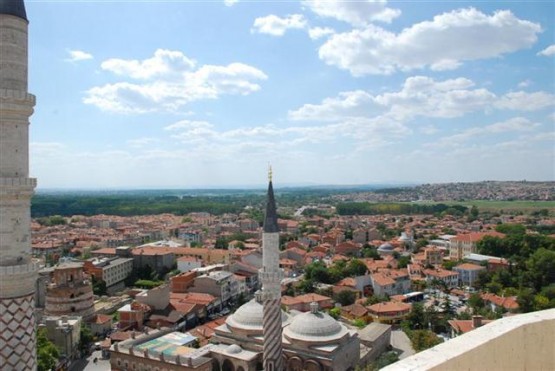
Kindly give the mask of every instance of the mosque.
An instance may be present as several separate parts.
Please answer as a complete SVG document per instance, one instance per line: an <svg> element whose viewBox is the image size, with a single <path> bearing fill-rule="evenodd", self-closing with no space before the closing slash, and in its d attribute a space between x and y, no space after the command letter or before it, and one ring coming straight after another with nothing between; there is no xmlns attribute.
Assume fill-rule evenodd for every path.
<svg viewBox="0 0 555 371"><path fill-rule="evenodd" d="M360 344L357 331L349 329L326 313L319 310L317 303L311 303L309 312L303 313L294 311L287 313L281 310L280 291L269 294L267 289L268 279L277 279L281 277L279 270L279 238L267 238L273 234L279 235L272 183L270 178L268 190L266 213L264 227L263 247L264 265L260 273L264 289L256 293L255 298L243 305L232 315L227 318L226 323L216 329L211 342L218 344L212 347L213 370L232 371L263 370L314 371L334 371L353 370L360 360ZM281 347L281 363L275 360L275 365L269 364L267 358L269 330L280 334L277 347ZM277 311L278 315L268 320L268 311ZM270 304L276 307L269 308ZM269 272L274 275L264 274Z"/></svg>
<svg viewBox="0 0 555 371"><path fill-rule="evenodd" d="M223 324L215 328L210 343L195 350L186 345L191 341L191 336L174 330L149 332L112 345L110 361L112 371L141 370L242 371L266 370L271 371L343 371L354 370L361 359L361 343L358 332L350 329L319 309L317 303L311 303L309 312L303 313L296 311L284 312L281 308L281 281L284 275L279 267L279 231L272 182L270 177L263 233L263 265L259 272L263 288L255 294L255 298L238 308L235 313L229 316Z"/></svg>

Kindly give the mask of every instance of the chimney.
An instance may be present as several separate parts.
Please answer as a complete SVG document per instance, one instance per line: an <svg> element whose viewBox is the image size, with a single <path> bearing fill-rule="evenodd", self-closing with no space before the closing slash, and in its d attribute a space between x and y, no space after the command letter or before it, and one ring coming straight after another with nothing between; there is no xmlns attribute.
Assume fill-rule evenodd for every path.
<svg viewBox="0 0 555 371"><path fill-rule="evenodd" d="M477 328L481 326L482 326L482 321L483 317L479 315L474 315L476 316L472 316L472 326L473 328Z"/></svg>

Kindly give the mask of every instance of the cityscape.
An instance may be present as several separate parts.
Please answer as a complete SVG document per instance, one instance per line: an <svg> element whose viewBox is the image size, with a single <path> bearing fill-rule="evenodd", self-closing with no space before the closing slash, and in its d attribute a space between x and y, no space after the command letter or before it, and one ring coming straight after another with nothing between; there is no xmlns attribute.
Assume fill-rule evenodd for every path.
<svg viewBox="0 0 555 371"><path fill-rule="evenodd" d="M413 4L382 1L312 1L255 3L237 0L210 2L56 2L0 0L0 370L137 371L238 371L555 370L555 72L554 5L538 1L530 4L478 2L471 5L432 3L419 10Z"/></svg>

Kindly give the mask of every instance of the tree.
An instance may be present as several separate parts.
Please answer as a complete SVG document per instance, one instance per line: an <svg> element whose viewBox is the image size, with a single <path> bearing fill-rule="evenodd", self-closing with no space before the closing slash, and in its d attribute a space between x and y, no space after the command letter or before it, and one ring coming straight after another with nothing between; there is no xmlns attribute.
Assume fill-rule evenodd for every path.
<svg viewBox="0 0 555 371"><path fill-rule="evenodd" d="M107 295L107 290L106 283L102 280L97 280L95 276L93 275L92 274L91 278L93 290L93 293L98 296Z"/></svg>
<svg viewBox="0 0 555 371"><path fill-rule="evenodd" d="M455 310L451 303L451 302L448 296L444 299L444 300L442 304L442 309L448 317L452 317L455 312Z"/></svg>
<svg viewBox="0 0 555 371"><path fill-rule="evenodd" d="M337 307L334 307L329 310L329 312L330 316L337 320L338 319L339 319L341 313L341 309Z"/></svg>
<svg viewBox="0 0 555 371"><path fill-rule="evenodd" d="M479 215L479 211L477 207L474 204L469 211L469 215L467 221L470 222L477 220Z"/></svg>
<svg viewBox="0 0 555 371"><path fill-rule="evenodd" d="M347 265L346 270L347 276L360 276L365 274L367 270L366 264L361 261L362 260L356 259L352 259Z"/></svg>
<svg viewBox="0 0 555 371"><path fill-rule="evenodd" d="M393 351L389 351L389 352L384 353L375 361L373 370L378 370L396 362L399 360L399 356L397 352Z"/></svg>
<svg viewBox="0 0 555 371"><path fill-rule="evenodd" d="M356 319L353 321L353 325L359 328L362 328L366 326L366 321L365 321L362 319Z"/></svg>
<svg viewBox="0 0 555 371"><path fill-rule="evenodd" d="M423 238L416 240L416 247L418 251L420 249L427 246L428 244L428 240L424 238Z"/></svg>
<svg viewBox="0 0 555 371"><path fill-rule="evenodd" d="M410 262L410 257L408 256L401 256L398 260L398 267L399 269L404 268L408 267L407 266Z"/></svg>
<svg viewBox="0 0 555 371"><path fill-rule="evenodd" d="M526 228L524 225L520 224L512 224L506 223L508 224L501 224L496 226L495 230L498 232L506 234L515 234L522 235L526 233Z"/></svg>
<svg viewBox="0 0 555 371"><path fill-rule="evenodd" d="M528 288L524 288L519 291L519 293L517 296L517 301L519 305L519 311L523 313L526 313L534 311L535 307L534 297L533 290Z"/></svg>
<svg viewBox="0 0 555 371"><path fill-rule="evenodd" d="M414 330L408 335L411 341L413 348L418 352L432 347L442 342L441 338L440 338L435 334L431 331L427 330Z"/></svg>
<svg viewBox="0 0 555 371"><path fill-rule="evenodd" d="M427 326L427 321L426 317L422 303L413 303L411 310L405 321L409 328L410 329L425 329Z"/></svg>
<svg viewBox="0 0 555 371"><path fill-rule="evenodd" d="M377 251L377 249L373 247L369 246L363 249L363 256L366 258L371 258L377 260L381 259L381 257Z"/></svg>
<svg viewBox="0 0 555 371"><path fill-rule="evenodd" d="M54 344L47 338L47 332L46 328L39 328L37 332L37 355L38 371L50 371L56 366L58 359L60 355L58 350Z"/></svg>
<svg viewBox="0 0 555 371"><path fill-rule="evenodd" d="M445 261L442 263L442 267L447 270L452 270L455 266L459 264L458 262L453 260L454 261L449 260L451 261Z"/></svg>
<svg viewBox="0 0 555 371"><path fill-rule="evenodd" d="M540 248L534 252L526 262L527 272L524 277L528 284L537 291L541 291L542 288L551 284L555 283L555 251L551 251L544 248Z"/></svg>
<svg viewBox="0 0 555 371"><path fill-rule="evenodd" d="M299 283L298 287L300 291L306 294L307 293L312 293L315 291L315 287L314 282L312 279L304 279Z"/></svg>
<svg viewBox="0 0 555 371"><path fill-rule="evenodd" d="M88 327L83 323L81 323L80 333L79 348L79 349L83 351L89 349L93 341L93 336L91 331L89 327Z"/></svg>
<svg viewBox="0 0 555 371"><path fill-rule="evenodd" d="M467 302L469 307L472 308L473 312L476 313L481 309L485 307L485 303L481 296L477 293L472 293L474 294L471 294Z"/></svg>
<svg viewBox="0 0 555 371"><path fill-rule="evenodd" d="M334 300L344 306L350 305L354 303L356 299L356 293L350 290L342 290L334 296Z"/></svg>

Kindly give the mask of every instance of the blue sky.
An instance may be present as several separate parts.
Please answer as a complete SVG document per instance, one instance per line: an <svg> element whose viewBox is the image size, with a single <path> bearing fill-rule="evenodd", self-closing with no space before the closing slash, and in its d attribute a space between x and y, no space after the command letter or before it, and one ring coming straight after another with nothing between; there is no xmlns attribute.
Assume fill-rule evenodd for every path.
<svg viewBox="0 0 555 371"><path fill-rule="evenodd" d="M507 2L499 1L209 1L25 1L30 25L30 92L38 96L30 134L31 175L38 178L39 188L184 188L262 185L270 162L274 170L276 184L352 184L400 182L440 182L494 180L555 180L555 4L550 1Z"/></svg>

